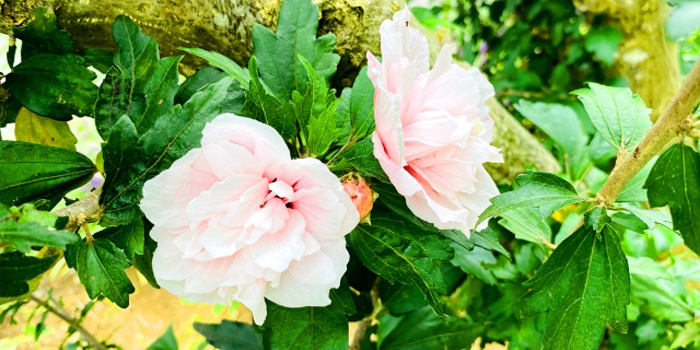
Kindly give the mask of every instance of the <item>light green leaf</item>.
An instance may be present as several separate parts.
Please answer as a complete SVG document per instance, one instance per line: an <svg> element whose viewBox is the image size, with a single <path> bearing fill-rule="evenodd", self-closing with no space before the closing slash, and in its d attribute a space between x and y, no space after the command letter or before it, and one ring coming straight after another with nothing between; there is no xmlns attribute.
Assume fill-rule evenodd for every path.
<svg viewBox="0 0 700 350"><path fill-rule="evenodd" d="M338 117L343 120L349 120L352 129L351 133L354 138L363 138L370 134L374 128L373 102L374 94L374 86L367 74L367 67L363 67L360 71L351 88L345 88L343 91L343 101L340 103L348 105L344 107L339 106L338 111L343 111L343 115Z"/></svg>
<svg viewBox="0 0 700 350"><path fill-rule="evenodd" d="M597 130L608 143L619 150L623 150L626 153L631 151L639 142L652 124L649 116L651 109L646 108L642 99L637 95L633 95L630 89L606 86L594 83L588 83L589 88L577 90L573 92L580 99Z"/></svg>
<svg viewBox="0 0 700 350"><path fill-rule="evenodd" d="M217 82L227 76L227 73L211 67L206 67L196 72L195 74L189 77L180 85L174 100L175 104L184 104L192 95L209 85Z"/></svg>
<svg viewBox="0 0 700 350"><path fill-rule="evenodd" d="M552 234L550 226L530 208L518 208L501 214L502 219L498 223L515 234L515 238L539 244L544 244L551 247L551 238Z"/></svg>
<svg viewBox="0 0 700 350"><path fill-rule="evenodd" d="M618 48L618 46L624 35L618 30L612 27L606 26L601 27L595 27L586 37L585 45L586 50L594 54L597 58L605 63L609 66L613 64L615 60L615 54Z"/></svg>
<svg viewBox="0 0 700 350"><path fill-rule="evenodd" d="M585 226L576 231L557 248L532 278L523 284L530 289L523 299L522 316L529 317L545 312L547 313L543 344L545 349L569 350L598 349L606 328L606 324L615 330L623 333L627 331L626 305L630 303L629 271L625 257L616 234L607 225L598 234L593 227ZM592 220L598 222L602 220Z"/></svg>
<svg viewBox="0 0 700 350"><path fill-rule="evenodd" d="M79 241L79 236L70 232L51 229L36 222L22 222L18 223L11 219L0 222L0 242L14 246L22 253L31 253L31 246L45 246L58 248L65 250L68 245Z"/></svg>
<svg viewBox="0 0 700 350"><path fill-rule="evenodd" d="M242 67L232 60L225 56L217 52L209 51L197 48L179 48L182 50L204 59L213 67L219 68L230 75L246 90L248 89L250 78L250 74L248 69Z"/></svg>
<svg viewBox="0 0 700 350"><path fill-rule="evenodd" d="M668 205L671 211L674 228L680 232L686 245L696 253L700 253L700 155L690 147L681 142L665 150L654 165L644 185L647 190L647 194L649 198L649 204L653 207Z"/></svg>
<svg viewBox="0 0 700 350"><path fill-rule="evenodd" d="M90 159L79 153L58 148L22 142L8 141L0 141L0 203L7 205L16 205L41 199L49 200L48 206L52 207L61 200L66 193L81 186L90 180L96 171L95 166Z"/></svg>
<svg viewBox="0 0 700 350"><path fill-rule="evenodd" d="M555 211L569 204L585 201L577 193L573 186L563 179L555 175L547 173L530 171L517 177L515 181L520 187L512 191L503 193L491 199L492 205L487 208L479 217L479 223L491 217L498 216L510 210L518 208L531 208L538 207L540 217L545 218Z"/></svg>
<svg viewBox="0 0 700 350"><path fill-rule="evenodd" d="M458 267L467 274L473 276L490 285L496 285L497 281L490 268L483 265L486 264L495 265L497 261L492 252L480 247L473 247L472 250L468 250L453 241L451 244L455 252L454 258L451 261L452 264Z"/></svg>
<svg viewBox="0 0 700 350"><path fill-rule="evenodd" d="M15 67L7 77L4 85L25 107L42 116L62 121L68 121L75 115L81 116L90 114L98 88L92 81L96 78L96 74L86 68L82 57L74 55L37 54L23 61Z"/></svg>
<svg viewBox="0 0 700 350"><path fill-rule="evenodd" d="M33 143L75 151L78 140L73 134L68 126L67 122L57 121L50 118L42 117L34 113L26 108L22 107L17 116L15 123L15 139L18 141Z"/></svg>
<svg viewBox="0 0 700 350"><path fill-rule="evenodd" d="M638 172L619 194L616 200L618 202L640 202L647 201L647 190L644 185L654 165L658 159L658 157L654 157Z"/></svg>
<svg viewBox="0 0 700 350"><path fill-rule="evenodd" d="M671 13L668 17L665 25L667 34L670 39L675 41L687 37L700 27L700 21L697 20L700 18L700 3L696 1L679 1L676 8Z"/></svg>
<svg viewBox="0 0 700 350"><path fill-rule="evenodd" d="M674 279L665 268L655 261L646 257L627 257L630 272L631 282L631 290L634 298L646 301L649 305L649 310L652 315L657 318L674 322L686 322L692 320L694 312L689 304L682 298L680 293L674 291ZM685 289L682 294L685 295Z"/></svg>
<svg viewBox="0 0 700 350"><path fill-rule="evenodd" d="M107 239L99 238L91 242L84 241L77 246L76 259L76 269L81 282L84 286L90 298L94 299L101 293L120 307L125 308L129 306L129 294L133 293L135 290L124 270L130 266L130 264L123 252Z"/></svg>

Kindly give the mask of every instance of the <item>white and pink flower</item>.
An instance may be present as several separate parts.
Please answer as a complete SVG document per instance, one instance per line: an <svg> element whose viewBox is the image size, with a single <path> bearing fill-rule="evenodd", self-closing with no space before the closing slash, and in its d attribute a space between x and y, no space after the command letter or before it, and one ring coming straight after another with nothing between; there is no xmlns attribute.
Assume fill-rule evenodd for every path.
<svg viewBox="0 0 700 350"><path fill-rule="evenodd" d="M428 42L416 29L409 26L411 15L408 9L395 13L393 20L384 21L380 28L382 63L368 52L368 74L375 86L374 107L376 130L373 135L374 154L400 194L406 197L407 203L414 214L441 229L459 229L468 235L475 225L481 212L490 205L490 199L499 193L495 184L483 167L484 162L503 162L499 150L491 146L493 121L488 115L489 110L485 105L486 100L494 95L493 87L476 68L465 70L451 63L451 46L447 45L443 47L432 70L429 69L429 53Z"/></svg>
<svg viewBox="0 0 700 350"><path fill-rule="evenodd" d="M320 161L309 158L292 160L284 141L274 129L254 120L224 113L203 128L202 148L192 150L166 170L145 184L140 208L154 225L150 235L159 244L153 258L154 274L159 284L168 291L192 301L214 304L229 304L234 300L240 301L251 310L258 325L264 322L267 312L264 298L287 307L324 306L330 304L329 289L338 287L349 259L344 237L358 224L358 212L336 176Z"/></svg>

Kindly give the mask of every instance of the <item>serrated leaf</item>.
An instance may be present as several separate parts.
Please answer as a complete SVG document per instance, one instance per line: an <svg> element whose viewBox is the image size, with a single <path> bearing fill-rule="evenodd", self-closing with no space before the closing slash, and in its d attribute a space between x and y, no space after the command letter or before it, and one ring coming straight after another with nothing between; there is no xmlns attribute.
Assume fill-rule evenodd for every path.
<svg viewBox="0 0 700 350"><path fill-rule="evenodd" d="M370 138L365 138L365 139L352 145L337 156L342 162L346 162L359 171L361 175L373 177L382 182L387 183L391 183L378 161L374 156L374 146Z"/></svg>
<svg viewBox="0 0 700 350"><path fill-rule="evenodd" d="M686 245L696 253L700 253L700 155L690 147L681 142L670 147L663 152L653 167L644 186L647 190L650 207L669 206L673 222L674 228L680 232Z"/></svg>
<svg viewBox="0 0 700 350"><path fill-rule="evenodd" d="M307 81L306 73L304 68L296 57L301 56L312 64L321 77L327 80L335 71L339 57L335 52L335 38L331 33L316 39L319 16L318 7L309 0L289 0L282 3L279 14L276 33L272 33L268 28L258 24L253 26L253 55L258 59L260 67L260 76L276 97L280 99L290 99L293 90L303 91Z"/></svg>
<svg viewBox="0 0 700 350"><path fill-rule="evenodd" d="M68 126L67 122L57 121L50 118L42 117L23 107L22 107L17 116L15 123L15 140L20 141L38 144L75 151L78 140L73 134Z"/></svg>
<svg viewBox="0 0 700 350"><path fill-rule="evenodd" d="M639 142L652 124L649 116L651 109L646 108L642 99L628 88L622 88L606 86L594 83L588 83L589 88L571 92L580 99L597 130L608 143L619 150L631 151Z"/></svg>
<svg viewBox="0 0 700 350"><path fill-rule="evenodd" d="M240 349L255 350L263 350L263 344L262 335L256 333L252 325L235 321L222 320L220 324L214 324L194 323L194 329L205 337L207 342L215 348L223 350L236 350Z"/></svg>
<svg viewBox="0 0 700 350"><path fill-rule="evenodd" d="M26 256L18 251L0 254L0 286L0 304L13 300L26 297L37 288L39 283L45 272L49 270L62 256L61 251L48 249L35 257L31 256Z"/></svg>
<svg viewBox="0 0 700 350"><path fill-rule="evenodd" d="M293 110L297 120L305 135L307 135L306 140L312 137L310 131L310 123L320 119L328 130L322 129L324 133L341 132L335 130L336 119L333 115L333 123L327 119L331 118L328 114L330 109L336 110L339 102L335 96L335 89L329 89L324 78L320 77L311 65L301 56L298 57L306 71L308 81L302 91L293 91L292 96ZM320 136L316 135L314 137L318 138Z"/></svg>
<svg viewBox="0 0 700 350"><path fill-rule="evenodd" d="M130 75L129 82L132 91L138 91L145 86L158 61L158 47L156 41L150 36L142 34L140 29L128 16L122 15L118 15L115 20L112 29L115 42L117 46L117 53L115 54L114 63L122 73Z"/></svg>
<svg viewBox="0 0 700 350"><path fill-rule="evenodd" d="M471 323L465 319L454 317L447 317L443 323L427 306L399 319L392 330L379 339L379 349L384 350L396 349L407 350L439 349L450 350L457 350L466 348L485 332L485 325ZM382 334L381 328L386 324L391 323L386 319L392 316L384 316L379 320L380 328L380 334Z"/></svg>
<svg viewBox="0 0 700 350"><path fill-rule="evenodd" d="M143 90L146 97L144 110L140 116L136 116L134 120L140 133L144 133L152 127L160 116L166 113L174 105L174 98L178 90L178 65L183 56L173 56L162 59L157 62L152 74Z"/></svg>
<svg viewBox="0 0 700 350"><path fill-rule="evenodd" d="M423 293L430 304L438 315L442 317L442 306L439 299L440 294L446 293L446 288L438 262L453 259L453 249L449 246L449 241L436 232L423 231L417 226L405 222L399 219L392 219L386 214L380 216L375 213L372 218L372 225L360 224L349 236L348 240L363 263L371 270L391 283L415 284Z"/></svg>
<svg viewBox="0 0 700 350"><path fill-rule="evenodd" d="M563 241L531 279L523 284L529 289L523 300L522 316L531 317L541 313L547 313L543 344L544 349L590 349L598 349L607 325L624 334L627 330L626 305L630 303L630 292L629 271L626 259L617 236L609 226L605 226L599 234L593 227L584 226Z"/></svg>
<svg viewBox="0 0 700 350"><path fill-rule="evenodd" d="M551 245L551 240L552 234L550 226L531 208L518 208L513 210L507 211L501 214L502 219L498 223L513 233L515 238L539 244Z"/></svg>
<svg viewBox="0 0 700 350"><path fill-rule="evenodd" d="M349 117L352 128L352 134L358 137L364 137L370 134L374 128L374 111L373 107L374 89L374 85L367 74L367 67L363 67L360 71L354 82L350 93L349 106Z"/></svg>
<svg viewBox="0 0 700 350"><path fill-rule="evenodd" d="M84 67L84 58L75 55L37 54L23 61L13 69L7 77L4 85L25 107L42 116L62 121L68 121L75 115L81 116L90 114L98 88L92 81L96 78L96 74Z"/></svg>
<svg viewBox="0 0 700 350"><path fill-rule="evenodd" d="M248 89L250 78L250 74L248 69L243 68L235 62L227 57L217 52L209 51L197 48L179 48L182 50L189 53L204 59L213 67L219 68L233 77L244 89Z"/></svg>
<svg viewBox="0 0 700 350"><path fill-rule="evenodd" d="M246 99L241 113L245 116L262 122L275 128L286 141L296 135L296 119L294 113L292 113L293 104L288 101L284 106L281 101L274 96L267 93L258 76L257 62L255 57L251 57L249 64L249 69L252 74L248 91L245 93Z"/></svg>
<svg viewBox="0 0 700 350"><path fill-rule="evenodd" d="M56 17L52 10L50 13L47 8L41 7L34 8L34 19L25 28L13 28L14 37L22 40L22 59L25 60L29 58L34 54L42 53L63 54L71 54L74 49L74 44L70 35L67 31L59 29Z"/></svg>
<svg viewBox="0 0 700 350"><path fill-rule="evenodd" d="M190 150L199 146L202 131L205 125L221 113L221 105L227 94L227 89L232 82L232 78L225 78L218 82L208 86L197 93L184 105L175 105L164 115L160 117L149 131L139 136L137 145L133 148L133 131L132 126L119 128L126 131L127 139L122 135L116 136L118 141L110 143L112 135L103 148L105 163L106 178L100 199L105 209L103 220L115 224L127 224L143 216L138 206L142 196L142 187L145 182L169 167L173 162L183 156Z"/></svg>
<svg viewBox="0 0 700 350"><path fill-rule="evenodd" d="M515 181L520 187L512 191L503 193L491 199L491 205L479 216L479 223L490 217L498 216L507 211L518 208L531 208L538 207L540 217L548 217L552 213L566 205L583 201L571 184L565 180L553 174L530 171L517 177Z"/></svg>
<svg viewBox="0 0 700 350"><path fill-rule="evenodd" d="M136 256L144 254L145 236L143 220L138 220L126 225L115 227L110 227L95 234L94 237L103 237L108 239L114 243L118 248L122 249L129 260L133 261Z"/></svg>
<svg viewBox="0 0 700 350"><path fill-rule="evenodd" d="M332 292L330 296L332 302L329 306L321 307L288 308L280 306L271 302L267 301L268 314L263 326L264 332L263 336L264 348L274 350L340 349L348 347L348 322L343 307Z"/></svg>
<svg viewBox="0 0 700 350"><path fill-rule="evenodd" d="M102 238L98 238L91 242L84 241L77 246L76 257L76 268L81 282L84 286L90 298L94 299L101 293L120 307L125 308L129 305L129 294L133 293L135 290L124 270L130 266L130 264L123 252L116 247L111 241Z"/></svg>
<svg viewBox="0 0 700 350"><path fill-rule="evenodd" d="M58 148L15 141L0 141L0 203L7 205L16 205L40 199L48 199L48 206L53 207L70 191L83 185L91 179L96 170L94 165L90 159L79 153Z"/></svg>
<svg viewBox="0 0 700 350"><path fill-rule="evenodd" d="M209 85L217 82L227 76L227 73L211 67L205 67L186 79L179 87L174 101L177 104L184 104L192 95Z"/></svg>

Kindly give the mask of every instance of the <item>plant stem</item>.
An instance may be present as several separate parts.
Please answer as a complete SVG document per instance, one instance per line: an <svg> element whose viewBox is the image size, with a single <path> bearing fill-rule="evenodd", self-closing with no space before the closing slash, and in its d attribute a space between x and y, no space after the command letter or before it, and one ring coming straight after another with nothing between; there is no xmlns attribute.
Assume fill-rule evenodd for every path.
<svg viewBox="0 0 700 350"><path fill-rule="evenodd" d="M99 350L107 350L105 346L99 341L87 330L78 322L73 318L63 309L62 309L57 303L55 307L50 305L49 300L45 300L40 298L33 294L29 295L31 300L42 306L49 312L54 314L65 321L71 326L80 332L82 337L92 345L94 349Z"/></svg>
<svg viewBox="0 0 700 350"><path fill-rule="evenodd" d="M349 347L349 350L360 350L360 345L365 336L367 328L373 324L371 323L375 320L379 310L379 300L378 289L381 279L378 275L374 284L370 294L373 306L373 310L372 315L366 317L359 322L353 338L352 342Z"/></svg>
<svg viewBox="0 0 700 350"><path fill-rule="evenodd" d="M603 206L610 206L633 177L656 155L660 152L669 141L678 133L700 99L700 61L698 61L686 78L682 86L661 116L630 154L619 164L617 164L596 197L596 204Z"/></svg>
<svg viewBox="0 0 700 350"><path fill-rule="evenodd" d="M326 164L329 167L338 156L339 155L348 148L354 144L357 140L353 139L352 137L352 133L349 138L347 143L340 148L337 153L334 154L331 158Z"/></svg>

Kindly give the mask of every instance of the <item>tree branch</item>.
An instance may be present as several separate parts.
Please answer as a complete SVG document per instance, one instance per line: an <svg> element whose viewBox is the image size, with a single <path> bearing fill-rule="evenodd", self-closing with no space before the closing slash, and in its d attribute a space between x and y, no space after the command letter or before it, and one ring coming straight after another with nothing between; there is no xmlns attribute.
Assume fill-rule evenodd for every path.
<svg viewBox="0 0 700 350"><path fill-rule="evenodd" d="M101 350L107 350L107 348L98 340L86 329L63 309L58 305L57 303L55 307L50 305L49 300L45 300L40 298L34 294L30 294L30 299L35 302L44 307L47 311L52 313L62 319L70 325L81 333L82 337L92 345L94 349Z"/></svg>
<svg viewBox="0 0 700 350"><path fill-rule="evenodd" d="M65 228L67 231L75 232L86 223L99 221L102 217L104 209L99 204L99 200L100 190L98 189L89 194L88 196L70 205L58 210L55 210L51 213L57 216L69 216L69 221Z"/></svg>
<svg viewBox="0 0 700 350"><path fill-rule="evenodd" d="M668 142L672 140L675 135L685 129L686 121L700 99L700 61L698 61L686 78L680 89L659 119L644 136L633 152L626 157L622 162L615 167L596 197L597 205L608 206L614 203L620 193L634 176L656 155L661 151Z"/></svg>

